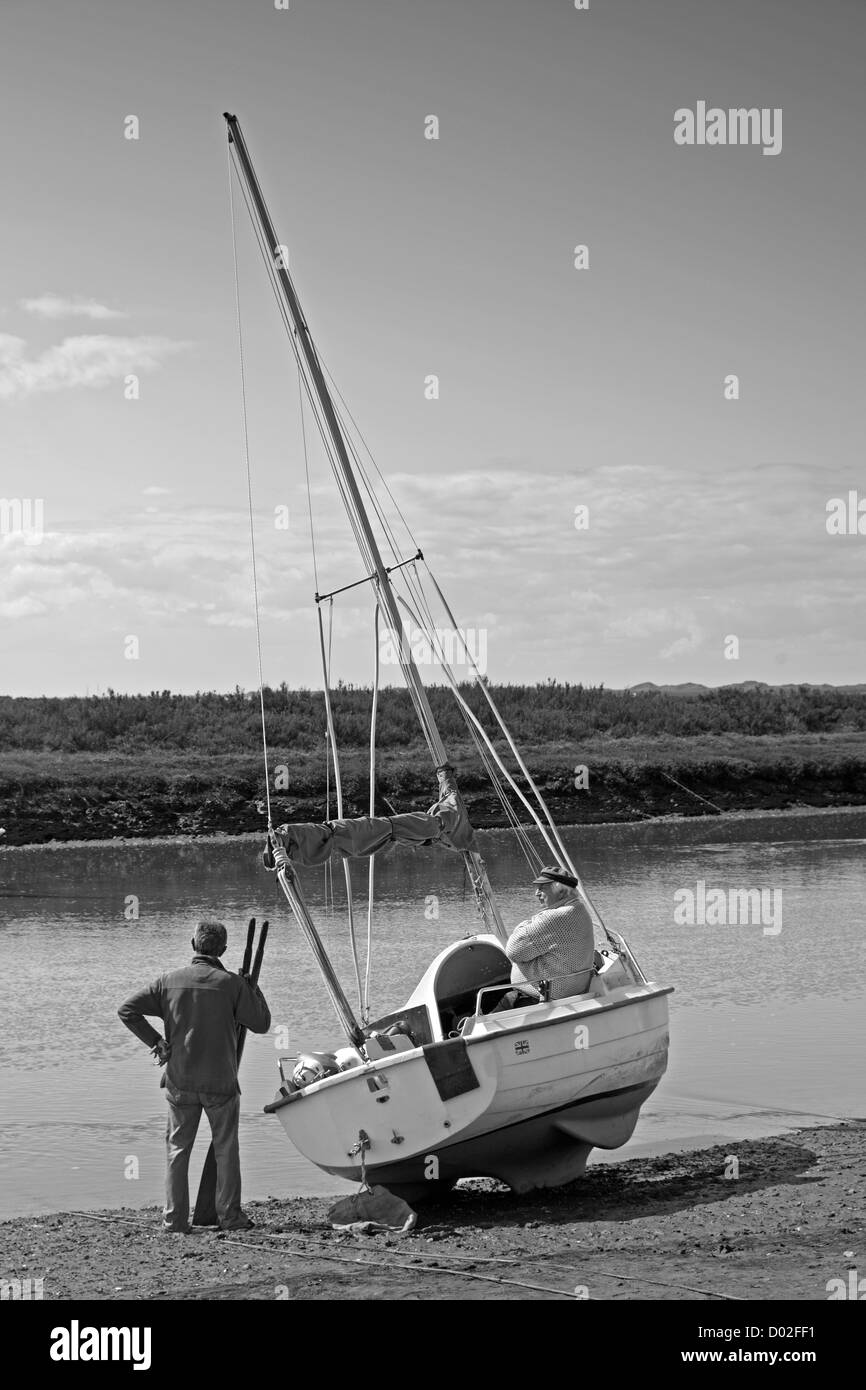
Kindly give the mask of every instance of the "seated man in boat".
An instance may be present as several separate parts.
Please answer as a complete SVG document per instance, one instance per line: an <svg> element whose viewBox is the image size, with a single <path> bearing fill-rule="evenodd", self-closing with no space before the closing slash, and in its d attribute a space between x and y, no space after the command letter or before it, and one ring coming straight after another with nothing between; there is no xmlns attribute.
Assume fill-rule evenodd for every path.
<svg viewBox="0 0 866 1390"><path fill-rule="evenodd" d="M505 995L493 1011L509 1009L526 1000L525 993L537 993L538 981L549 981L549 999L563 998L584 992L588 988L594 961L595 943L591 916L578 892L578 882L570 872L558 865L543 868L533 883L541 910L519 924L509 937L504 950L512 963L511 984L517 986L529 984L529 991L514 989Z"/></svg>
<svg viewBox="0 0 866 1390"><path fill-rule="evenodd" d="M118 1010L119 1017L137 1037L148 1045L166 1070L161 1081L168 1103L165 1231L190 1232L188 1170L190 1157L203 1109L211 1126L217 1175L215 1201L218 1224L224 1230L246 1229L254 1224L241 1208L241 1178L238 1138L240 1088L238 1084L237 1031L239 1024L258 1034L270 1029L270 1012L260 989L242 974L228 973L219 960L227 948L227 930L218 922L200 922L191 943L195 952L191 964L165 973L146 989L130 996ZM147 1021L147 1015L163 1019L165 1039Z"/></svg>

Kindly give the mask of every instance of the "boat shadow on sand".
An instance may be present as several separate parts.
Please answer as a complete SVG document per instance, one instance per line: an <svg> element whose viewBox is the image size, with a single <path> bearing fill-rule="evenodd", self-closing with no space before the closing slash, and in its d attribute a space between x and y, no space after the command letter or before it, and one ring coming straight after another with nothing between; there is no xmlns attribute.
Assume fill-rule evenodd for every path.
<svg viewBox="0 0 866 1390"><path fill-rule="evenodd" d="M666 1156L589 1167L581 1179L560 1188L539 1190L520 1196L492 1180L472 1180L449 1195L419 1206L419 1223L424 1229L461 1226L523 1226L535 1222L546 1225L600 1222L628 1222L644 1216L664 1216L749 1195L770 1188L792 1188L825 1182L825 1174L810 1172L821 1159L806 1141L796 1135L738 1142ZM732 1157L737 1160L737 1177L724 1175L733 1173ZM790 1203L790 1193L782 1193L782 1199Z"/></svg>

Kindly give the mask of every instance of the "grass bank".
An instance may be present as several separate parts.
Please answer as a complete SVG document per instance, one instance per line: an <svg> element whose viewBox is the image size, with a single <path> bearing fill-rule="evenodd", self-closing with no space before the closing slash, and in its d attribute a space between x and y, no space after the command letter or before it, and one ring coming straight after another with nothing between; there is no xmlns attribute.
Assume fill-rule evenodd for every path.
<svg viewBox="0 0 866 1390"><path fill-rule="evenodd" d="M555 817L563 824L639 820L665 815L714 815L716 810L781 809L804 806L825 807L866 804L866 732L848 732L752 736L736 733L690 736L596 737L531 744L521 750ZM6 846L54 841L248 832L262 829L263 770L260 756L249 752L143 747L135 752L10 749L0 761L0 821ZM286 768L287 784L272 793L276 820L325 818L326 770L324 752L299 752L278 743L271 748L271 769ZM378 757L379 811L426 808L435 797L435 778L423 745L383 748ZM502 808L484 775L473 748L458 744L451 751L473 822L481 828L505 825ZM368 754L352 747L341 755L346 815L368 812ZM575 768L587 767L588 787L575 788Z"/></svg>

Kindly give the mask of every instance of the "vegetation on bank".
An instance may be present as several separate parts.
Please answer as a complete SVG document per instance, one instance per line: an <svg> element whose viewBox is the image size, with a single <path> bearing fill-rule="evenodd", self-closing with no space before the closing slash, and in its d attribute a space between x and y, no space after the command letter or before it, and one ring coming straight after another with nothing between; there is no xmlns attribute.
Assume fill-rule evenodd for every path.
<svg viewBox="0 0 866 1390"><path fill-rule="evenodd" d="M690 739L597 739L523 747L526 760L551 809L561 823L643 820L661 815L714 815L716 811L866 804L866 738L861 734L820 734L779 737L707 736ZM7 845L59 840L183 834L243 833L263 830L263 768L260 756L152 750L136 754L69 754L23 750L0 759L0 820ZM275 820L317 820L336 813L333 795L327 803L324 752L295 755L278 746L272 749L271 769L289 767L288 787L271 793ZM412 754L392 749L381 752L377 761L378 812L428 807L435 797L435 777L425 748ZM485 777L473 749L459 745L450 749L473 821L478 827L504 825L503 809ZM348 749L341 758L346 815L368 813L368 766L366 752ZM579 763L589 770L588 788L575 787L575 770Z"/></svg>
<svg viewBox="0 0 866 1390"><path fill-rule="evenodd" d="M552 683L490 688L554 815L563 823L642 819L667 814L700 815L732 810L866 803L866 691L799 687L751 689L736 687L678 695L658 690L634 693ZM0 699L0 820L6 845L79 839L263 830L264 783L258 698L237 690L230 694L122 696L57 699ZM332 775L328 786L323 693L282 689L265 691L274 819L321 819L336 814ZM381 693L377 742L378 813L416 809L434 801L435 777L406 692L389 688ZM370 690L340 686L333 695L346 815L367 814ZM433 687L430 696L473 820L477 826L503 825L504 815L450 692ZM489 731L494 731L481 690L467 686L462 692ZM578 766L588 770L588 785L575 785ZM513 772L514 763L500 738L497 744Z"/></svg>
<svg viewBox="0 0 866 1390"><path fill-rule="evenodd" d="M533 686L488 686L518 744L537 746L597 738L676 737L735 734L751 736L866 732L866 688L728 686L685 696L662 689L627 691L551 681ZM231 693L120 695L56 698L0 698L0 749L87 753L175 750L212 754L257 752L261 741L258 694L238 690ZM325 732L323 692L290 689L284 685L264 690L268 740L291 750L295 756L320 750ZM380 692L376 742L380 748L407 750L424 746L407 691L388 687ZM366 749L369 737L371 690L340 684L331 696L340 747ZM462 715L447 686L429 687L429 697L448 747L468 740ZM471 683L460 688L472 711L491 727L483 692Z"/></svg>

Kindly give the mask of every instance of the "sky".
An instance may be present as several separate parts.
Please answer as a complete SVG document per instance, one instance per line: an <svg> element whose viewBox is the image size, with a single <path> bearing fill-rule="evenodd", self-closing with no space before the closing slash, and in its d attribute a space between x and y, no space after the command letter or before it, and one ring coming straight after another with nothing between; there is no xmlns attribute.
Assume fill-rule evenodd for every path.
<svg viewBox="0 0 866 1390"><path fill-rule="evenodd" d="M250 688L258 681L224 109L238 115L318 348L412 531L398 530L400 559L420 549L493 681L566 680L620 687L642 682L858 682L866 679L863 259L866 9L859 0L620 0L471 0L293 0L285 11L264 0L4 1L0 18L0 98L5 136L0 272L0 596L0 692L14 695ZM265 681L317 687L322 681L314 596L365 575L307 411L308 493L295 363L241 201L237 207L238 268ZM767 156L760 145L677 145L674 112L698 106L782 110L782 150ZM369 584L324 607L333 635L332 680L370 682L376 644ZM853 509L855 534L829 534L827 504L838 498ZM318 585L311 561L308 497L314 516Z"/></svg>

